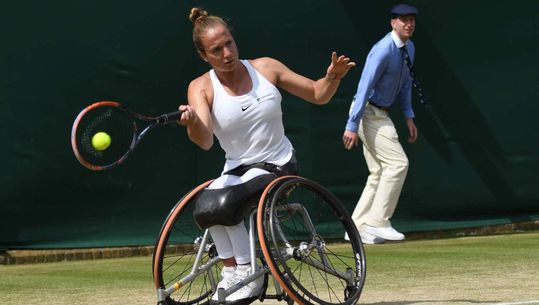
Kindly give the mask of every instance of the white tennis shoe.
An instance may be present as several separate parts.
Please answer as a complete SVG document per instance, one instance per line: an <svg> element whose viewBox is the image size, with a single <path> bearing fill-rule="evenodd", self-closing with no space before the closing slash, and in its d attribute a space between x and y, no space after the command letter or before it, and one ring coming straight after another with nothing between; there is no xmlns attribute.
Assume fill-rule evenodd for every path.
<svg viewBox="0 0 539 305"><path fill-rule="evenodd" d="M360 233L361 240L363 244L381 244L385 242L386 241L382 238L373 235L363 231L358 232ZM346 231L345 234L344 238L347 242L348 241L350 240L348 235Z"/></svg>
<svg viewBox="0 0 539 305"><path fill-rule="evenodd" d="M213 295L211 300L214 301L218 301L218 292L217 294L218 289L222 288L225 290L229 289L231 287L237 283L236 276L236 267L226 267L225 265L221 271L222 280L217 284L217 286L216 290Z"/></svg>
<svg viewBox="0 0 539 305"><path fill-rule="evenodd" d="M367 225L363 225L362 228L364 232L374 235L374 236L382 238L386 240L391 240L396 241L403 240L405 239L405 235L395 230L394 228L390 227L375 227Z"/></svg>
<svg viewBox="0 0 539 305"><path fill-rule="evenodd" d="M265 277L261 276L253 281L248 283L243 287L232 294L226 298L227 303L232 302L236 302L240 300L244 300L248 302L252 302L258 298L263 287L264 278ZM250 263L249 265L239 265L236 267L235 278L237 283L243 280L253 273Z"/></svg>

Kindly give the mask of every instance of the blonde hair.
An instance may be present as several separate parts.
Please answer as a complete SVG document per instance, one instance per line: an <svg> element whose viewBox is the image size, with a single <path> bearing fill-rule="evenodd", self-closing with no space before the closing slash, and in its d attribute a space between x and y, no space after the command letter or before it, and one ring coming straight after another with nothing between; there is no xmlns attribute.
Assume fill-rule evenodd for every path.
<svg viewBox="0 0 539 305"><path fill-rule="evenodd" d="M225 25L226 29L230 31L228 24L221 18L217 16L212 16L208 14L208 12L201 8L197 7L193 7L190 12L189 18L193 25L193 29L192 36L194 45L196 49L200 52L204 53L205 51L201 43L200 38L208 29L220 24Z"/></svg>

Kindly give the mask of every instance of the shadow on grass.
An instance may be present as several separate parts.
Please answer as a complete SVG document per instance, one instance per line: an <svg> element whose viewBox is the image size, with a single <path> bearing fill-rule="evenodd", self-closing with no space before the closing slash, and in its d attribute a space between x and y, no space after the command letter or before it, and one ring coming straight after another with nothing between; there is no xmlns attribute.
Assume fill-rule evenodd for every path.
<svg viewBox="0 0 539 305"><path fill-rule="evenodd" d="M382 302L366 303L362 303L360 304L367 305L404 305L425 304L431 303L436 304L453 304L457 303L470 304L494 304L498 302L496 301L485 301L465 300L420 300L416 301L409 301L387 302Z"/></svg>

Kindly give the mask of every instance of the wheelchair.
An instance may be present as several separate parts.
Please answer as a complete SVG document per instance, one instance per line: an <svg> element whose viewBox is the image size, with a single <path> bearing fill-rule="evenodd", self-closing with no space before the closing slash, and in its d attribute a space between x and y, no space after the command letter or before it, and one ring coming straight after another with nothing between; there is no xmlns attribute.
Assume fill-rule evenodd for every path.
<svg viewBox="0 0 539 305"><path fill-rule="evenodd" d="M188 192L173 208L163 224L154 249L152 267L158 305L174 305L209 304L214 293L218 293L218 304L225 304L226 297L259 277L264 277L263 289L257 299L262 302L268 299L300 304L331 305L335 304L352 305L358 302L364 285L366 274L366 259L363 245L358 232L348 212L337 198L319 184L299 176L282 176L269 183L262 193L257 204L245 218L250 239L251 267L255 272L231 288L215 291L221 275L222 264L208 230L201 230L192 217L193 201L197 194L212 182L208 181ZM349 242L343 239L345 232L349 238Z"/></svg>

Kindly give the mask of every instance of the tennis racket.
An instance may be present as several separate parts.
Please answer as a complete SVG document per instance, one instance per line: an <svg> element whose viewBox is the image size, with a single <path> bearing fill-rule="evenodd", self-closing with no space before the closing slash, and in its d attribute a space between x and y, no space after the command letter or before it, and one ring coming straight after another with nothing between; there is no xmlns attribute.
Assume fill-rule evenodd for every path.
<svg viewBox="0 0 539 305"><path fill-rule="evenodd" d="M149 131L156 127L176 122L182 116L180 111L173 112L154 117L142 115L134 112L119 103L111 101L102 101L91 104L81 111L74 121L71 133L71 145L77 159L82 165L91 170L98 171L111 169L123 163Z"/></svg>

